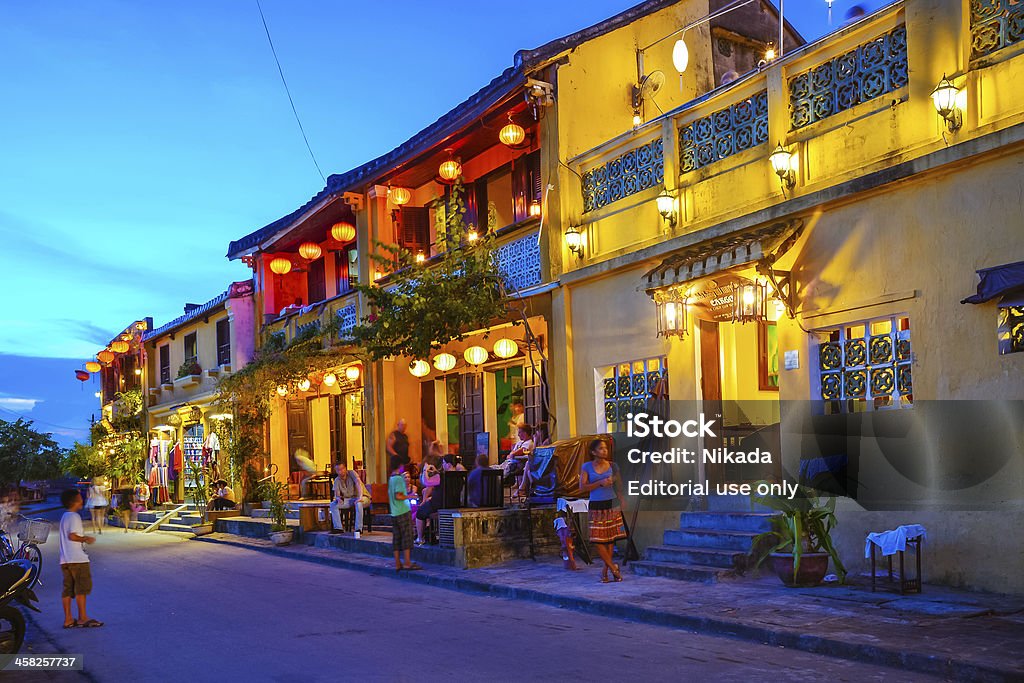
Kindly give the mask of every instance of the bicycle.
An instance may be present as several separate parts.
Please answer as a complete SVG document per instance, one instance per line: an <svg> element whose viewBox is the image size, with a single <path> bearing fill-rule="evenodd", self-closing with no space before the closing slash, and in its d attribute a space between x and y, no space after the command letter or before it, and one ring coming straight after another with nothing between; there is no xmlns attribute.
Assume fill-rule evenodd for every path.
<svg viewBox="0 0 1024 683"><path fill-rule="evenodd" d="M42 555L38 545L46 542L52 524L44 519L30 519L18 514L21 521L16 537L21 542L16 550L13 545L9 533L0 533L0 563L21 559L29 561L37 570L29 587L31 589L41 582Z"/></svg>

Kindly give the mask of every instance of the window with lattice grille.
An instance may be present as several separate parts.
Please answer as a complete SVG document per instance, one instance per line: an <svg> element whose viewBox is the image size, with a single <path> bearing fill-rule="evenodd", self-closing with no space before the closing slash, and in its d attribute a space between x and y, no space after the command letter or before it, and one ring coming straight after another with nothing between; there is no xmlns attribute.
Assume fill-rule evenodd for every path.
<svg viewBox="0 0 1024 683"><path fill-rule="evenodd" d="M603 392L603 412L598 415L598 425L604 425L605 432L624 431L628 413L651 412L651 401L667 400L667 372L666 359L661 357L621 363L603 368L599 370L599 390Z"/></svg>
<svg viewBox="0 0 1024 683"><path fill-rule="evenodd" d="M820 342L817 349L817 396L823 401L826 414L863 412L873 410L911 407L913 403L912 366L913 359L909 317L894 316L846 324L840 327L818 331Z"/></svg>

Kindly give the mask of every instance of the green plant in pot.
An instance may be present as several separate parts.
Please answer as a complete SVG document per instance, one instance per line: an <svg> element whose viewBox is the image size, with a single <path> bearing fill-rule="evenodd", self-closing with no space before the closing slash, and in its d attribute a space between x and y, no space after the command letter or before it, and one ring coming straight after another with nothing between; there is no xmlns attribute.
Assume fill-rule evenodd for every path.
<svg viewBox="0 0 1024 683"><path fill-rule="evenodd" d="M284 492L286 488L284 484L273 479L262 483L263 497L268 504L269 515L271 519L270 538L275 545L286 545L292 541L293 532L287 525L287 509L284 499Z"/></svg>
<svg viewBox="0 0 1024 683"><path fill-rule="evenodd" d="M824 502L816 490L800 485L792 499L777 495L753 496L752 501L782 513L772 518L772 530L755 537L753 547L760 556L757 563L758 568L767 558L776 573L785 585L795 587L819 585L826 574L830 558L841 582L845 582L847 572L831 540L831 530L836 526L835 507L835 497L828 497Z"/></svg>

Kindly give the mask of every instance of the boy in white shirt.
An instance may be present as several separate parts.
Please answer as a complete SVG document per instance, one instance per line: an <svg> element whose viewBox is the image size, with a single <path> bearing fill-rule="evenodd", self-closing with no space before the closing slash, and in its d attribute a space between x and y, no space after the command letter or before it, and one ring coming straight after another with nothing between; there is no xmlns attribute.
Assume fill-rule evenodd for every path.
<svg viewBox="0 0 1024 683"><path fill-rule="evenodd" d="M92 582L89 558L85 551L85 545L95 543L95 537L85 535L82 520L79 512L83 505L81 494L75 489L68 489L61 494L61 502L66 510L59 523L59 557L63 578L62 602L64 611L64 628L85 627L100 627L103 623L88 617L86 610L86 599L92 589ZM77 605L79 618L76 622L73 618L71 607L72 597Z"/></svg>

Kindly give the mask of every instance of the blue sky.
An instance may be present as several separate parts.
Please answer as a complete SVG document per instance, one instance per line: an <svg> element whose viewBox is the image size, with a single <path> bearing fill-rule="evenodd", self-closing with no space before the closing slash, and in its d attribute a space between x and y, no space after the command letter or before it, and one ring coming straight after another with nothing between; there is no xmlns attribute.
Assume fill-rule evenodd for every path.
<svg viewBox="0 0 1024 683"><path fill-rule="evenodd" d="M0 417L11 417L9 410L65 427L84 423L92 406L81 404L79 393L90 399L71 373L130 321L152 315L158 325L180 314L184 302L204 302L250 272L223 258L228 242L297 208L323 185L302 143L266 41L255 0L168 3L149 0L0 3L0 63L4 64L0 167L0 268L7 293L0 315ZM395 147L509 66L517 49L530 48L597 22L635 4L627 0L483 2L322 2L263 0L264 11L307 134L325 174L346 170ZM828 31L824 0L789 0L786 15L808 39ZM836 2L833 11L837 23L853 2Z"/></svg>

